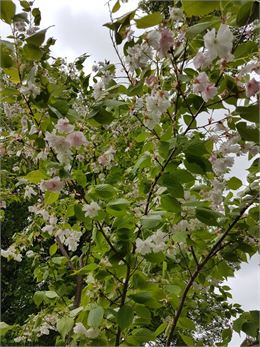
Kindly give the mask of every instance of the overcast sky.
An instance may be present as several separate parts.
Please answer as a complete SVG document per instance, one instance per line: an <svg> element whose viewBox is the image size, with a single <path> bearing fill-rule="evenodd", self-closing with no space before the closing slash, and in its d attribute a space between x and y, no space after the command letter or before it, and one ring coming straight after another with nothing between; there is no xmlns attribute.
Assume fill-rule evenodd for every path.
<svg viewBox="0 0 260 347"><path fill-rule="evenodd" d="M108 29L102 26L106 22L110 21L108 9L106 5L106 0L36 0L35 5L39 7L42 13L42 19L41 28L45 28L52 25L56 25L48 30L48 36L53 36L57 41L52 50L54 56L68 57L68 61L72 61L78 56L84 53L91 55L86 64L87 71L90 71L94 61L99 61L110 60L113 62L117 61L109 36ZM243 310L249 310L260 309L260 299L259 295L260 291L259 256L254 256L249 262L242 265L241 270L236 273L235 277L226 282L232 288L233 302L241 303ZM245 182L246 173L245 168L248 167L248 162L243 158L236 162L234 174ZM129 0L129 4L124 4L121 9L116 15L120 15L137 7L138 0ZM229 346L234 347L239 346L244 336L240 337L235 333ZM2 36L4 36L8 29L3 25L1 28Z"/></svg>

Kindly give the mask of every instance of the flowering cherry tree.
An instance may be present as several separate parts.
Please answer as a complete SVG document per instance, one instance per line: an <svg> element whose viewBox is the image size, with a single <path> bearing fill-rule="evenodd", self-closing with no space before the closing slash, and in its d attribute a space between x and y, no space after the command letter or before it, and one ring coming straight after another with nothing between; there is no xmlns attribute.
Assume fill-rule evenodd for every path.
<svg viewBox="0 0 260 347"><path fill-rule="evenodd" d="M111 21L106 24L121 67L108 61L96 63L91 74L85 73L83 65L88 56L84 54L71 63L51 55L51 47L56 41L47 37L48 28L40 29L41 12L29 1L19 1L23 12L18 12L14 2L6 0L1 3L1 20L10 25L12 33L7 40L1 40L2 102L1 154L2 158L2 221L9 206L14 201L29 205L25 229L14 234L9 246L1 251L4 264L29 262L36 284L33 297L34 310L23 323L1 322L1 330L6 345L96 345L133 346L154 343L168 346L181 345L227 345L231 339L233 330L257 338L259 317L257 311L243 312L239 305L229 303L230 288L222 282L233 274L243 261L257 252L258 191L259 135L258 129L259 71L257 36L259 3L255 1L176 1L164 4L165 11L150 10L144 13L139 8L120 17L115 16L123 1L109 2ZM247 176L243 182L236 177L232 168L238 157L247 157Z"/></svg>

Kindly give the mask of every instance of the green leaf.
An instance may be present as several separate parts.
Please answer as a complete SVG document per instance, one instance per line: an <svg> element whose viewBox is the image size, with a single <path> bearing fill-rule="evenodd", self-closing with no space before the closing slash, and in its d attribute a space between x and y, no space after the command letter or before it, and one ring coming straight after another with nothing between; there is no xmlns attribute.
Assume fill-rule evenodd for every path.
<svg viewBox="0 0 260 347"><path fill-rule="evenodd" d="M188 17L195 16L203 16L214 11L215 10L219 10L220 2L218 1L199 1L183 0L183 7L184 11Z"/></svg>
<svg viewBox="0 0 260 347"><path fill-rule="evenodd" d="M217 226L219 225L217 220L221 215L221 214L212 210L208 208L197 208L196 211L196 218L203 223L207 225L213 226Z"/></svg>
<svg viewBox="0 0 260 347"><path fill-rule="evenodd" d="M114 5L112 9L112 13L116 13L120 8L121 7L120 4L119 0L117 0L117 1Z"/></svg>
<svg viewBox="0 0 260 347"><path fill-rule="evenodd" d="M58 200L59 196L60 193L58 192L52 192L46 191L44 197L44 204L47 205L52 204Z"/></svg>
<svg viewBox="0 0 260 347"><path fill-rule="evenodd" d="M4 336L9 330L13 329L13 325L10 325L2 321L1 323L0 321L0 336Z"/></svg>
<svg viewBox="0 0 260 347"><path fill-rule="evenodd" d="M161 215L157 214L150 214L152 215L144 216L141 219L141 223L144 229L153 229L157 227L157 226L161 224L162 220L162 219Z"/></svg>
<svg viewBox="0 0 260 347"><path fill-rule="evenodd" d="M87 320L89 326L96 328L99 326L103 318L104 312L104 311L103 307L99 306L98 306L90 310L88 317L88 322Z"/></svg>
<svg viewBox="0 0 260 347"><path fill-rule="evenodd" d="M108 184L99 184L101 185L96 185L94 189L99 198L106 200L108 200L112 198L116 193L116 191L114 187L112 185Z"/></svg>
<svg viewBox="0 0 260 347"><path fill-rule="evenodd" d="M210 162L205 158L201 156L198 156L186 154L186 158L185 165L188 170L194 173L195 173L203 175L207 173L208 172L212 171L212 166Z"/></svg>
<svg viewBox="0 0 260 347"><path fill-rule="evenodd" d="M253 41L246 41L248 42L244 42L239 45L238 46L235 51L234 53L235 59L244 58L249 57L247 56L258 51L258 45Z"/></svg>
<svg viewBox="0 0 260 347"><path fill-rule="evenodd" d="M50 256L54 256L52 255L56 254L58 247L56 243L55 243L51 245L49 249L49 252Z"/></svg>
<svg viewBox="0 0 260 347"><path fill-rule="evenodd" d="M248 126L246 122L240 122L236 124L236 127L242 139L246 141L254 141L257 145L259 142L259 131L257 128L253 128L249 126Z"/></svg>
<svg viewBox="0 0 260 347"><path fill-rule="evenodd" d="M178 321L178 326L188 330L195 330L195 325L193 321L187 317L180 317Z"/></svg>
<svg viewBox="0 0 260 347"><path fill-rule="evenodd" d="M127 328L131 325L134 318L134 313L132 307L131 307L127 305L123 305L118 312L117 317L117 321L119 326L122 330Z"/></svg>
<svg viewBox="0 0 260 347"><path fill-rule="evenodd" d="M23 52L24 57L29 60L32 61L36 60L36 61L40 60L43 54L43 53L40 48L30 45L26 44L23 48L22 52Z"/></svg>
<svg viewBox="0 0 260 347"><path fill-rule="evenodd" d="M124 210L129 206L130 202L127 200L123 198L119 198L121 199L114 200L107 204L107 206L108 206L112 209L118 211Z"/></svg>
<svg viewBox="0 0 260 347"><path fill-rule="evenodd" d="M187 29L187 37L191 39L195 37L196 35L201 33L207 29L212 27L213 25L219 21L219 19L216 19L216 20L199 23L192 26Z"/></svg>
<svg viewBox="0 0 260 347"><path fill-rule="evenodd" d="M227 184L228 188L233 189L231 190L236 190L241 187L242 183L241 180L235 177L233 177L227 181Z"/></svg>
<svg viewBox="0 0 260 347"><path fill-rule="evenodd" d="M114 119L114 117L112 113L108 111L103 107L97 107L99 108L95 108L90 114L90 119L92 119L92 118L98 123L103 125L104 124L110 124Z"/></svg>
<svg viewBox="0 0 260 347"><path fill-rule="evenodd" d="M134 307L135 313L140 317L146 320L150 321L151 319L151 313L149 309L143 305L135 304Z"/></svg>
<svg viewBox="0 0 260 347"><path fill-rule="evenodd" d="M129 295L130 298L136 302L140 304L144 304L150 301L151 300L153 300L153 296L152 292L143 291L137 292L139 293Z"/></svg>
<svg viewBox="0 0 260 347"><path fill-rule="evenodd" d="M22 177L32 183L37 184L41 182L41 180L47 179L49 177L46 174L39 170L37 170L29 172L26 176Z"/></svg>
<svg viewBox="0 0 260 347"><path fill-rule="evenodd" d="M162 14L159 12L154 12L154 13L147 15L139 19L136 19L136 24L137 28L142 29L154 26L159 24L162 22L163 18Z"/></svg>
<svg viewBox="0 0 260 347"><path fill-rule="evenodd" d="M53 299L59 297L57 293L54 291L45 291L45 296L50 299Z"/></svg>
<svg viewBox="0 0 260 347"><path fill-rule="evenodd" d="M80 170L77 170L73 172L72 176L76 181L78 184L84 188L86 187L87 183L86 174L84 174L84 172Z"/></svg>
<svg viewBox="0 0 260 347"><path fill-rule="evenodd" d="M32 35L26 38L26 40L29 46L32 46L38 48L42 45L45 39L45 36L47 31L50 27L47 28L39 31L38 31Z"/></svg>
<svg viewBox="0 0 260 347"><path fill-rule="evenodd" d="M241 117L242 118L247 120L248 121L252 122L259 123L259 109L257 105L250 105L246 107L240 106L236 108L236 112L235 113L240 115Z"/></svg>
<svg viewBox="0 0 260 347"><path fill-rule="evenodd" d="M168 190L174 197L175 198L183 198L184 196L184 190L181 184L175 179L174 175L168 173L164 173L166 174L163 174L158 183L161 185L166 186Z"/></svg>
<svg viewBox="0 0 260 347"><path fill-rule="evenodd" d="M161 196L161 204L162 208L166 210L166 211L178 213L181 211L181 205L179 201L170 195L168 194L166 194Z"/></svg>
<svg viewBox="0 0 260 347"><path fill-rule="evenodd" d="M127 337L127 342L133 345L139 346L144 343L150 341L155 341L156 337L154 333L148 329L144 328L139 328L133 330L130 336Z"/></svg>
<svg viewBox="0 0 260 347"><path fill-rule="evenodd" d="M168 324L165 322L163 323L156 329L154 333L156 337L162 334L165 330Z"/></svg>
<svg viewBox="0 0 260 347"><path fill-rule="evenodd" d="M172 235L172 239L177 242L185 242L187 237L187 233L186 230L181 230L174 232L174 234Z"/></svg>
<svg viewBox="0 0 260 347"><path fill-rule="evenodd" d="M37 291L34 293L33 300L34 302L37 307L43 302L45 297L45 293L42 291Z"/></svg>
<svg viewBox="0 0 260 347"><path fill-rule="evenodd" d="M0 63L2 68L9 68L13 66L13 60L11 54L12 54L12 50L2 41L0 44L0 52L1 56Z"/></svg>
<svg viewBox="0 0 260 347"><path fill-rule="evenodd" d="M8 24L11 24L12 22L12 20L15 14L16 6L11 0L2 0L0 3L0 18L5 22Z"/></svg>
<svg viewBox="0 0 260 347"><path fill-rule="evenodd" d="M40 23L41 21L41 13L39 9L40 8L33 8L32 13L32 14L34 17L34 23L37 27Z"/></svg>
<svg viewBox="0 0 260 347"><path fill-rule="evenodd" d="M60 319L59 319L57 323L57 331L61 334L63 341L64 341L66 337L69 333L73 327L74 326L74 322L73 318L69 317L64 317Z"/></svg>
<svg viewBox="0 0 260 347"><path fill-rule="evenodd" d="M240 7L240 8L238 12L236 20L236 24L239 26L243 26L250 23L256 19L260 18L259 17L259 2L257 1L252 1L254 2L249 1Z"/></svg>

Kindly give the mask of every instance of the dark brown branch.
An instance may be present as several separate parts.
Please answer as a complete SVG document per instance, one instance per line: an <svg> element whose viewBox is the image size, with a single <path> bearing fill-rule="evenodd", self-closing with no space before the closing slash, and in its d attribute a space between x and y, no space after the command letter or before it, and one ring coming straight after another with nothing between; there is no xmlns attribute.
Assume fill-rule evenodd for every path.
<svg viewBox="0 0 260 347"><path fill-rule="evenodd" d="M68 263L69 267L73 270L76 270L69 256L69 255L63 245L58 235L57 237L56 235L55 239L58 245L59 249L63 256L67 258L68 259Z"/></svg>

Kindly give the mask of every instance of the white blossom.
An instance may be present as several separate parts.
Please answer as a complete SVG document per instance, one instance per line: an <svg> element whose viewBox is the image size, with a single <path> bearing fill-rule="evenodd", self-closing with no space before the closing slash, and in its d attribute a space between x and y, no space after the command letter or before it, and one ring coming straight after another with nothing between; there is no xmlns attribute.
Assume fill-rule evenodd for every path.
<svg viewBox="0 0 260 347"><path fill-rule="evenodd" d="M100 156L98 158L98 163L103 166L105 167L109 167L114 158L114 156L116 152L111 145L110 148L106 151Z"/></svg>
<svg viewBox="0 0 260 347"><path fill-rule="evenodd" d="M66 246L67 246L69 250L74 251L76 251L82 233L78 231L67 229L63 230L58 230L57 235L62 243Z"/></svg>
<svg viewBox="0 0 260 347"><path fill-rule="evenodd" d="M145 69L148 65L152 56L152 50L150 46L146 43L142 44L136 44L133 46L128 48L126 60L129 65L131 70L134 70L138 68Z"/></svg>
<svg viewBox="0 0 260 347"><path fill-rule="evenodd" d="M103 93L104 87L105 89L104 83L101 79L100 81L94 84L93 91L93 97L96 99L100 98L100 97Z"/></svg>
<svg viewBox="0 0 260 347"><path fill-rule="evenodd" d="M217 34L215 28L210 31L207 32L204 36L204 43L205 47L208 51L209 56L211 60L213 60L218 57L224 59L228 61L230 61L233 59L233 55L231 53L233 45L233 35L228 26L224 24L221 24Z"/></svg>
<svg viewBox="0 0 260 347"><path fill-rule="evenodd" d="M21 262L22 260L22 256L16 249L14 245L12 245L6 250L2 250L1 248L1 256L3 256L5 258L9 258L14 260L18 262Z"/></svg>
<svg viewBox="0 0 260 347"><path fill-rule="evenodd" d="M59 132L69 133L73 131L74 130L74 126L72 124L71 125L69 121L66 117L64 118L59 119L55 127Z"/></svg>
<svg viewBox="0 0 260 347"><path fill-rule="evenodd" d="M26 198L31 199L31 197L36 195L37 194L35 190L31 187L30 186L26 186L25 189L24 198L26 199L28 199Z"/></svg>
<svg viewBox="0 0 260 347"><path fill-rule="evenodd" d="M174 21L182 21L184 18L184 14L182 9L181 8L173 7L169 9L170 18Z"/></svg>
<svg viewBox="0 0 260 347"><path fill-rule="evenodd" d="M100 206L95 202L93 201L89 204L87 204L83 205L82 209L85 213L85 216L88 217L93 218L97 216L99 209L100 211Z"/></svg>
<svg viewBox="0 0 260 347"><path fill-rule="evenodd" d="M151 129L160 122L160 119L161 115L165 113L171 104L168 98L168 96L166 92L162 91L159 91L155 92L151 93L153 94L147 96L145 100L146 104L146 111L147 111L144 116L144 124Z"/></svg>
<svg viewBox="0 0 260 347"><path fill-rule="evenodd" d="M166 246L167 246L166 241L167 236L163 231L159 230L153 234L146 239L144 240L139 239L141 238L137 238L136 243L136 252L143 255L148 254L152 252L157 253L162 251L165 250Z"/></svg>
<svg viewBox="0 0 260 347"><path fill-rule="evenodd" d="M161 35L159 31L155 30L150 31L147 35L147 40L148 44L154 48L155 50L159 50L160 46L160 39Z"/></svg>

